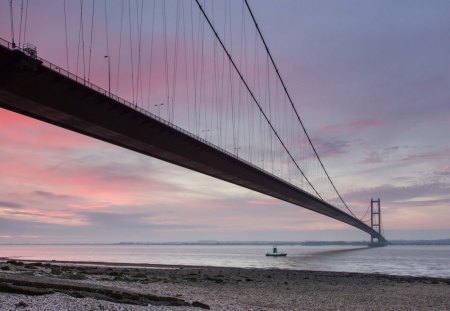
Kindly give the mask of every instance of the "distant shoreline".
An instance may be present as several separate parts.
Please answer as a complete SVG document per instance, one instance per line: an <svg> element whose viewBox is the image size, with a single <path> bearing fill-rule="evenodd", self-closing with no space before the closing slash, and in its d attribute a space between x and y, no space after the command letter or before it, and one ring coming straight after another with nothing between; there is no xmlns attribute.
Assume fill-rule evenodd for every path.
<svg viewBox="0 0 450 311"><path fill-rule="evenodd" d="M155 245L184 246L194 245L203 246L212 246L231 245L240 246L238 245L247 246L270 246L274 245L285 246L367 246L370 241L222 241L206 240L208 241L178 242L133 242L97 243L0 243L0 246L13 245ZM439 239L435 240L392 240L388 241L388 245L450 245L450 239Z"/></svg>

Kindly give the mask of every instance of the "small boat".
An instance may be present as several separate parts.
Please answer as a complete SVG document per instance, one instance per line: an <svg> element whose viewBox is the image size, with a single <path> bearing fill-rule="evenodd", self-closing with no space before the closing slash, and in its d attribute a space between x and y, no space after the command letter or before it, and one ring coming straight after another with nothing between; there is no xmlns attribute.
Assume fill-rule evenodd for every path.
<svg viewBox="0 0 450 311"><path fill-rule="evenodd" d="M277 248L278 247L274 246L272 252L273 253L266 253L266 256L277 257L286 257L287 255L287 253L278 253Z"/></svg>

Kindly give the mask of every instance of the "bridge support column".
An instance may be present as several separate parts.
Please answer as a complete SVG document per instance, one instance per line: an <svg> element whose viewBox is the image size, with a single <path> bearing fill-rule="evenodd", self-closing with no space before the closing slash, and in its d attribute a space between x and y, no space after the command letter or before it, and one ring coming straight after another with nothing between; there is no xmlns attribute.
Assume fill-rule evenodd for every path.
<svg viewBox="0 0 450 311"><path fill-rule="evenodd" d="M375 231L379 233L380 235L382 234L381 215L381 204L380 197L376 200L372 198L371 201L371 228ZM387 245L385 241L380 241L376 236L372 235L371 236L371 241L369 245L370 246L383 246Z"/></svg>
<svg viewBox="0 0 450 311"><path fill-rule="evenodd" d="M381 206L380 202L380 198L378 198L378 200L371 199L371 228L381 234L381 209L380 211ZM374 243L375 238L372 234L371 239L371 243ZM378 243L378 238L377 241Z"/></svg>

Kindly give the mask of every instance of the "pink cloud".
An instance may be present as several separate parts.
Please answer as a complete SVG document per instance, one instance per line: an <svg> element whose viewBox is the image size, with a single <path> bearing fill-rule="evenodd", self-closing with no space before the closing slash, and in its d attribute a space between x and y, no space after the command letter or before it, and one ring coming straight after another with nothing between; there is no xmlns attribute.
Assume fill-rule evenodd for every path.
<svg viewBox="0 0 450 311"><path fill-rule="evenodd" d="M10 215L21 216L40 216L52 218L65 218L72 217L74 214L70 212L66 211L62 211L48 210L32 208L30 209L13 210L7 209L2 209L1 211L5 213Z"/></svg>
<svg viewBox="0 0 450 311"><path fill-rule="evenodd" d="M79 209L94 210L98 209L102 209L110 207L110 204L106 202L102 202L104 203L93 203L75 204L68 204L69 207Z"/></svg>
<svg viewBox="0 0 450 311"><path fill-rule="evenodd" d="M41 237L37 235L19 235L21 236L17 236L21 238L32 239L37 239Z"/></svg>
<svg viewBox="0 0 450 311"><path fill-rule="evenodd" d="M439 169L433 172L435 173L433 174L445 176L450 176L450 166L446 167L444 167Z"/></svg>
<svg viewBox="0 0 450 311"><path fill-rule="evenodd" d="M253 200L247 201L247 203L257 205L279 205L283 203L282 201L275 199L260 199L258 200Z"/></svg>
<svg viewBox="0 0 450 311"><path fill-rule="evenodd" d="M64 200L73 195L57 195L53 193L74 193L90 202L110 202L114 204L138 204L144 202L134 194L144 191L152 193L171 192L177 190L176 186L156 178L142 170L140 163L128 162L122 154L129 152L110 145L89 138L5 110L0 109L0 121L4 121L0 135L2 146L0 169L3 183L20 184L24 187L34 188L38 184L40 191L33 191L32 196L37 200ZM76 208L93 208L90 203L80 202ZM101 149L97 158L93 160L93 154ZM90 156L85 158L81 152L86 152ZM74 151L78 153L66 153ZM46 189L51 191L41 191Z"/></svg>
<svg viewBox="0 0 450 311"><path fill-rule="evenodd" d="M450 216L445 210L448 204L441 206L441 208L434 206L428 206L426 203L421 205L416 206L408 204L408 202L395 204L395 209L386 209L384 212L383 222L384 228L399 230L407 230L413 228L440 230L448 230L448 220ZM435 217L435 213L441 215L439 218Z"/></svg>
<svg viewBox="0 0 450 311"><path fill-rule="evenodd" d="M15 148L20 148L25 145L29 148L34 148L39 149L43 147L60 150L65 149L73 149L93 146L95 143L94 139L89 138L49 124L0 108L0 124L2 124L2 130L0 133L0 139L4 145L8 145ZM38 126L39 130L35 130Z"/></svg>
<svg viewBox="0 0 450 311"><path fill-rule="evenodd" d="M360 120L356 120L352 122L346 124L330 125L322 126L319 130L319 134L333 134L340 133L357 132L366 129L370 128L386 126L384 122L377 120L365 119Z"/></svg>
<svg viewBox="0 0 450 311"><path fill-rule="evenodd" d="M36 239L40 238L40 236L32 235L16 235L18 236L12 235L0 235L0 239L12 239L17 238L32 239Z"/></svg>
<svg viewBox="0 0 450 311"><path fill-rule="evenodd" d="M61 210L55 210L35 208L25 208L20 210L10 209L0 209L0 215L5 218L22 221L31 222L45 223L50 224L55 224L69 226L78 226L86 224L86 220L81 216L75 214L69 211Z"/></svg>
<svg viewBox="0 0 450 311"><path fill-rule="evenodd" d="M443 157L447 158L450 157L450 147L446 149L440 150L432 152L428 152L420 154L411 154L403 158L402 161L429 161L434 159L445 158Z"/></svg>

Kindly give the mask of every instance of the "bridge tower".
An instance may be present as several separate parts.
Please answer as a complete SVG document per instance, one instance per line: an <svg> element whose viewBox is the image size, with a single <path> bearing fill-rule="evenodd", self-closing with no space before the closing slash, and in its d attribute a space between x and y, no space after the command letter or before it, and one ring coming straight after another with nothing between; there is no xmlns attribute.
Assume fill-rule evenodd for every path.
<svg viewBox="0 0 450 311"><path fill-rule="evenodd" d="M371 228L378 232L381 236L381 202L379 197L378 200L374 200L372 197L371 202ZM373 244L376 237L375 238L372 234L371 239L371 244ZM377 240L375 243L381 242Z"/></svg>

